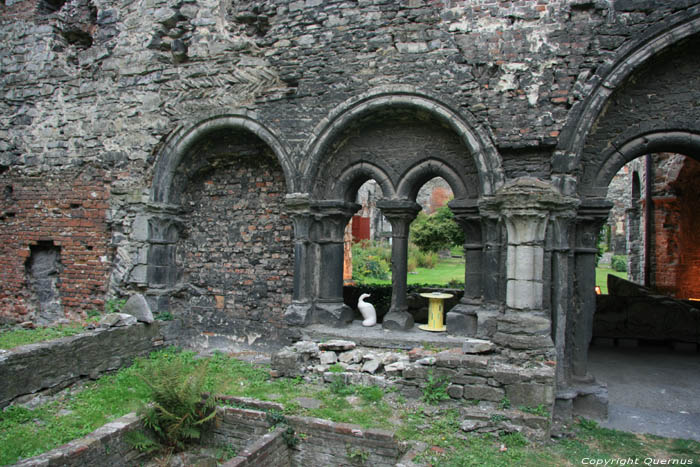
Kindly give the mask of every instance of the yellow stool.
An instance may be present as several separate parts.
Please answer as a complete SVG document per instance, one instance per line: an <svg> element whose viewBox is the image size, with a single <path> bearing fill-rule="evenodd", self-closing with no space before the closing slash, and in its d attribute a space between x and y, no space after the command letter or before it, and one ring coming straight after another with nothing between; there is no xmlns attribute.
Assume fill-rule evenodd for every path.
<svg viewBox="0 0 700 467"><path fill-rule="evenodd" d="M428 325L419 325L419 328L423 330L437 332L443 332L447 329L444 323L444 306L443 301L453 297L452 294L436 292L429 293L422 293L421 296L429 299L429 310Z"/></svg>

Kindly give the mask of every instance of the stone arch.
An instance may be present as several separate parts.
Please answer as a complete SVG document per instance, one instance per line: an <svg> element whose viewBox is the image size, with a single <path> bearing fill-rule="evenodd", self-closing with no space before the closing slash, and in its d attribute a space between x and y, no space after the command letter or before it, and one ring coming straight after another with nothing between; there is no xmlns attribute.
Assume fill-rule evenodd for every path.
<svg viewBox="0 0 700 467"><path fill-rule="evenodd" d="M581 164L581 157L588 137L595 123L604 112L613 93L640 67L670 47L700 32L700 7L693 7L687 11L676 14L652 29L640 38L622 47L615 59L605 64L589 81L592 88L587 98L571 111L571 117L562 131L561 138L552 158L553 176L562 192L572 195L576 190L576 185L567 182L567 176L573 173Z"/></svg>
<svg viewBox="0 0 700 467"><path fill-rule="evenodd" d="M659 131L638 136L629 140L619 147L611 150L604 157L604 164L599 167L590 186L582 186L582 193L605 193L610 182L615 175L624 165L638 157L648 154L662 152L672 152L682 154L700 161L700 133L685 131Z"/></svg>
<svg viewBox="0 0 700 467"><path fill-rule="evenodd" d="M453 169L443 162L435 160L428 160L413 167L402 176L401 181L397 190L397 197L403 199L409 199L415 201L418 192L423 184L435 177L442 177L450 186L456 199L469 198L477 198L479 194L469 190L459 175Z"/></svg>
<svg viewBox="0 0 700 467"><path fill-rule="evenodd" d="M498 152L485 131L469 117L465 117L446 104L411 87L389 86L375 89L347 101L337 107L316 126L314 133L317 137L308 142L301 153L309 155L301 170L304 179L311 185L316 177L325 155L344 130L362 117L383 109L403 107L424 111L456 133L471 155L477 168L479 180L479 191L481 195L490 195L504 183L505 177ZM305 186L306 191L311 191L311 186Z"/></svg>
<svg viewBox="0 0 700 467"><path fill-rule="evenodd" d="M331 196L335 199L342 199L347 202L354 202L354 198L357 191L363 183L371 179L377 182L382 190L383 196L387 198L394 198L396 191L388 175L379 167L373 164L367 162L363 162L347 168L331 188Z"/></svg>
<svg viewBox="0 0 700 467"><path fill-rule="evenodd" d="M151 191L151 201L158 203L169 203L172 195L171 190L175 171L192 148L206 137L216 132L228 130L241 130L249 132L257 137L269 146L274 153L284 172L287 190L289 192L294 192L298 183L295 169L290 160L290 152L271 129L255 120L252 115L245 113L216 116L203 120L192 126L178 128L169 138L160 152L156 163Z"/></svg>

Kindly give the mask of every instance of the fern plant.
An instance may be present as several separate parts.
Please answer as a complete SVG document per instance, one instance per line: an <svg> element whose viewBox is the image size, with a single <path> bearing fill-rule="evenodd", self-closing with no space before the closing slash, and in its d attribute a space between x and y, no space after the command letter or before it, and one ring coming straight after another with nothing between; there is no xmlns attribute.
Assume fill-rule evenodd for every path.
<svg viewBox="0 0 700 467"><path fill-rule="evenodd" d="M139 412L142 416L144 426L154 432L162 446L176 450L183 450L187 442L199 439L205 426L216 420L215 398L211 397L203 399L202 394L205 388L207 365L201 364L192 372L188 371L188 366L179 358L164 362L149 362L142 378L150 390L151 402L141 407Z"/></svg>

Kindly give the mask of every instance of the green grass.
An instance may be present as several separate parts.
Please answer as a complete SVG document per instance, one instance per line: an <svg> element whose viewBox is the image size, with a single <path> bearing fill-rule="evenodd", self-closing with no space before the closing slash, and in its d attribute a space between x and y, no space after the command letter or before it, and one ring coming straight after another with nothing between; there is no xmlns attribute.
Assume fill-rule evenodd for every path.
<svg viewBox="0 0 700 467"><path fill-rule="evenodd" d="M431 269L417 267L415 273L409 273L407 277L407 285L418 284L424 284L445 285L452 281L455 281L463 283L465 278L465 263L463 259L457 258L446 258L439 261L435 268ZM367 278L361 281L367 284L386 285L391 284L391 278L383 280Z"/></svg>
<svg viewBox="0 0 700 467"><path fill-rule="evenodd" d="M54 327L50 327L31 329L24 329L4 330L0 331L0 349L11 349L20 346L74 335L83 332L84 328L79 324L72 324Z"/></svg>
<svg viewBox="0 0 700 467"><path fill-rule="evenodd" d="M619 272L612 269L606 268L596 268L596 285L600 287L602 294L608 294L607 281L607 276L610 274L626 279L628 278L627 272Z"/></svg>
<svg viewBox="0 0 700 467"><path fill-rule="evenodd" d="M406 399L395 394L388 398L386 391L378 387L339 384L320 386L306 383L300 378L269 378L269 368L240 361L222 354L203 359L196 358L194 353L167 349L152 354L148 359L138 359L132 366L88 384L82 391L66 391L56 400L32 410L19 406L12 406L0 413L0 465L12 464L23 458L44 452L90 432L107 422L134 410L148 399L149 391L140 377L149 361L155 364L179 358L190 373L202 365L207 365L206 390L215 393L250 397L284 404L284 414L304 415L357 424L365 428L373 427L395 430L398 439L424 441L429 447L418 459L423 465L444 466L548 466L581 465L584 458L604 459L639 458L642 466L645 458L664 459L691 459L696 466L700 461L700 442L631 434L599 427L595 422L581 421L575 427L573 438L564 438L541 445L532 444L519 434L503 435L494 434L478 435L462 433L460 427L459 410L442 408L415 401L415 407L406 408ZM294 399L302 396L315 398L322 403L319 409L302 409Z"/></svg>

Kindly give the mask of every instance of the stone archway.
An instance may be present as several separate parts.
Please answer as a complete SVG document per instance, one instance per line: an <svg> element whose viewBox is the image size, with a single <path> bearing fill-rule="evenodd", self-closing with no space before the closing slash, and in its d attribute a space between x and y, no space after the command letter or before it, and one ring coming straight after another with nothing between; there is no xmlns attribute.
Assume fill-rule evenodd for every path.
<svg viewBox="0 0 700 467"><path fill-rule="evenodd" d="M298 245L297 254L298 276L294 306L288 309L288 322L298 324L320 322L343 327L353 316L342 300L341 250L342 230L358 206L353 203L356 191L363 182L373 179L381 186L384 198L376 204L392 225L392 270L394 279L391 310L384 318L384 327L399 329L411 328L413 321L406 311L406 262L409 225L419 211L415 201L418 190L429 179L439 176L447 181L456 197L451 205L468 235L467 246L478 272L471 271L469 300L481 302L484 295L481 266L481 255L484 249L478 199L492 194L503 182L504 177L497 152L483 131L443 103L409 88L392 87L378 89L352 99L335 109L317 128L319 136L307 144L305 150L309 155L303 168L309 196L290 198L290 208L294 210ZM491 254L500 254L500 245L493 244ZM491 223L486 229L501 230L499 223ZM496 267L500 267L500 260L495 260Z"/></svg>
<svg viewBox="0 0 700 467"><path fill-rule="evenodd" d="M293 274L292 225L285 208L284 200L288 190L294 186L296 179L285 148L270 130L245 115L227 115L206 120L186 129L182 128L166 143L157 160L151 194L152 201L142 216L144 239L147 245L147 294L160 311L170 310L186 323L197 323L197 329L206 340L215 339L217 335L244 336L254 340L259 336L273 337L281 332L284 307L291 302Z"/></svg>

